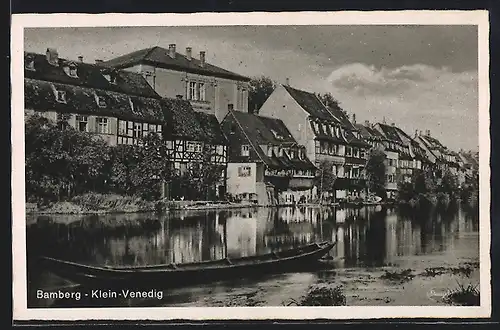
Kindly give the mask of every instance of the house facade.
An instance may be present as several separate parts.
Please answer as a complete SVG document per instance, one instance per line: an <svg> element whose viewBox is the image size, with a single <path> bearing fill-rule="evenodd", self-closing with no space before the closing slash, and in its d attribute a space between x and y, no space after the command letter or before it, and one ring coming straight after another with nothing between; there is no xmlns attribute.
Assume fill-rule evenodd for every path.
<svg viewBox="0 0 500 330"><path fill-rule="evenodd" d="M206 154L210 155L208 161L221 165L224 169L216 191L223 194L225 190L225 170L227 163L227 143L214 114L197 114L187 100L163 98L154 91L142 75L133 72L104 67L99 64L84 63L81 57L77 62L59 58L57 51L48 48L46 54L25 53L25 117L37 113L56 122L70 126L79 131L92 133L112 146L125 144L132 145L141 144L141 139L151 132L160 135L167 145L169 158L172 168L182 173L193 163L207 161Z"/></svg>
<svg viewBox="0 0 500 330"><path fill-rule="evenodd" d="M221 124L225 135L230 144L229 158L227 173L227 191L232 195L244 200L261 205L292 204L309 202L312 197L312 190L316 172L316 168L308 158L306 154L306 148L296 141L281 120L257 115L230 110Z"/></svg>
<svg viewBox="0 0 500 330"><path fill-rule="evenodd" d="M184 54L177 53L176 44L170 44L168 50L159 46L140 50L111 59L102 63L103 66L126 70L138 73L144 77L152 88L163 98L175 98L179 97L190 102L194 110L214 114L220 123L231 105L235 111L248 112L248 102L249 78L213 65L206 61L206 51L200 51L197 59L192 53L192 48L187 47Z"/></svg>
<svg viewBox="0 0 500 330"><path fill-rule="evenodd" d="M315 94L285 85L279 85L269 97L260 109L259 114L273 118L281 119L298 143L305 146L307 157L317 166L324 162L332 166L332 172L336 176L334 194L335 198L346 198L349 193L357 193L365 183L364 168L369 145L361 138L359 133L341 109L331 109L326 107Z"/></svg>

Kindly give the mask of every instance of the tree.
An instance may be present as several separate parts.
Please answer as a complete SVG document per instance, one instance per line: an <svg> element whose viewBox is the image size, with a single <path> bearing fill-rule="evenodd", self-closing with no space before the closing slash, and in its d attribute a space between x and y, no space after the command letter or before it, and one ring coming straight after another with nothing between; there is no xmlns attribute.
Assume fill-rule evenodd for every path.
<svg viewBox="0 0 500 330"><path fill-rule="evenodd" d="M259 110L270 95L272 94L276 87L276 84L271 78L264 76L254 78L250 81L249 100L249 112L252 113L258 114Z"/></svg>
<svg viewBox="0 0 500 330"><path fill-rule="evenodd" d="M365 169L368 179L368 188L378 196L385 199L386 195L385 185L386 165L385 166L386 155L382 150L372 149L369 154Z"/></svg>
<svg viewBox="0 0 500 330"><path fill-rule="evenodd" d="M104 189L104 185L108 178L110 161L109 148L104 141L86 132L79 132L68 126L61 126L59 122L55 122L35 114L26 120L25 133L26 191L29 197L37 197L47 200L60 199L66 197L70 197L75 193L92 191Z"/></svg>
<svg viewBox="0 0 500 330"><path fill-rule="evenodd" d="M316 95L327 108L337 111L339 110L345 114L348 118L348 113L343 109L340 106L340 102L336 99L334 97L331 93L327 93L321 94L316 94Z"/></svg>
<svg viewBox="0 0 500 330"><path fill-rule="evenodd" d="M154 133L150 133L141 140L142 144L138 149L137 165L132 168L130 172L130 178L136 192L143 198L149 200L153 200L158 199L161 195L161 191L162 183L170 178L171 174L167 153L166 146L161 137Z"/></svg>
<svg viewBox="0 0 500 330"><path fill-rule="evenodd" d="M319 175L316 179L316 185L318 189L318 192L320 196L320 200L323 201L324 195L325 192L334 191L334 186L336 179L336 175L333 171L333 164L331 161L323 160L319 162L318 169Z"/></svg>

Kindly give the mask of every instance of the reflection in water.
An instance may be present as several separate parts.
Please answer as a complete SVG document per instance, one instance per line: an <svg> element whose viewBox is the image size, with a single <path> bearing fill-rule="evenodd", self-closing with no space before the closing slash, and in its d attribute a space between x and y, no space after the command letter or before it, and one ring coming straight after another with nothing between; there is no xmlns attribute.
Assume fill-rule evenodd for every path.
<svg viewBox="0 0 500 330"><path fill-rule="evenodd" d="M333 240L338 243L331 252L341 267L374 267L397 263L404 257L443 253L454 249L458 240L478 231L478 215L470 210L456 209L440 212L433 210L419 212L373 207L334 209L304 208L256 208L219 211L193 211L173 212L161 216L149 214L66 217L62 218L40 217L32 221L27 230L28 254L42 254L83 263L102 265L149 265L167 263L182 263L257 255L325 240Z"/></svg>

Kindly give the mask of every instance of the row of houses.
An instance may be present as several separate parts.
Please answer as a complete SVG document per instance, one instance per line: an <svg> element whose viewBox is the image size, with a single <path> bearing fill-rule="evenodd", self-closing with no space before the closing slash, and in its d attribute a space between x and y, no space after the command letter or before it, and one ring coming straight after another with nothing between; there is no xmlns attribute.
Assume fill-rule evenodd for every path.
<svg viewBox="0 0 500 330"><path fill-rule="evenodd" d="M398 182L410 179L414 170L432 168L440 176L448 167L457 174L464 173L470 160L447 149L427 131L410 136L394 125L365 123L358 124L340 109L325 106L314 93L293 88L289 84L279 85L259 110L259 116L248 112L249 78L207 63L205 51L200 51L197 59L189 46L183 55L178 52L174 43L168 49L157 47L140 50L106 61L85 62L81 56L75 61L60 58L57 50L48 48L45 54L25 53L24 87L25 91L25 117L38 113L57 122L62 121L78 130L94 133L112 145L138 144L147 133L160 134L169 150L168 158L173 170L183 173L192 163L206 160L222 165L221 181L217 183L217 194L221 197L227 193L261 205L284 204L313 200L318 195L317 180L319 163L327 162L336 178L334 188L330 193L338 199L359 195L364 191L366 178L365 167L369 152L372 148L380 148L387 156L386 187L391 197L397 192Z"/></svg>

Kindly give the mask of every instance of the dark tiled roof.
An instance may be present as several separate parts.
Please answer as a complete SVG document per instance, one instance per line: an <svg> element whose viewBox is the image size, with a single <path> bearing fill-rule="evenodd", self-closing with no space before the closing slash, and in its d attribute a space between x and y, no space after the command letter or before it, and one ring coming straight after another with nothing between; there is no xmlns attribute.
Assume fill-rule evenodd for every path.
<svg viewBox="0 0 500 330"><path fill-rule="evenodd" d="M291 145L296 143L296 141L288 130L283 122L279 119L260 116L238 111L233 111L232 113L244 130L247 136L255 143L259 145L266 144L281 145Z"/></svg>
<svg viewBox="0 0 500 330"><path fill-rule="evenodd" d="M392 126L381 123L378 124L381 129L386 137L394 142L401 143L403 142L400 138L398 134L397 130L395 126Z"/></svg>
<svg viewBox="0 0 500 330"><path fill-rule="evenodd" d="M247 161L263 161L268 167L276 169L315 169L314 165L305 156L305 159L299 159L297 155L294 159L290 159L284 154L281 158L276 155L269 156L261 149L261 145L289 147L298 147L297 143L282 121L278 119L260 116L252 114L236 111L231 111L225 118L223 122L223 128L232 146L237 146L232 155L232 161L246 161L239 154L239 147L243 144L249 144L254 147Z"/></svg>
<svg viewBox="0 0 500 330"><path fill-rule="evenodd" d="M116 77L115 83L110 83L103 74L110 71L110 68L103 68L102 66L59 58L57 66L50 64L47 60L46 55L26 52L24 55L25 63L25 71L24 69L25 78L30 78L40 80L44 80L64 84L94 88L146 97L154 97L159 98L159 96L141 75L131 72L120 70L111 70ZM64 71L64 67L70 64L76 66L77 77L71 77ZM26 69L26 64L32 60L34 65L34 70Z"/></svg>
<svg viewBox="0 0 500 330"><path fill-rule="evenodd" d="M149 64L153 66L180 71L192 72L203 75L220 77L243 81L248 81L251 79L208 63L202 66L200 60L193 57L190 61L185 55L178 53L175 54L175 58L169 57L169 50L158 46L149 48L143 49L120 56L104 62L103 64L109 67L120 68L125 68L140 64Z"/></svg>
<svg viewBox="0 0 500 330"><path fill-rule="evenodd" d="M332 114L321 102L315 94L308 92L296 89L286 85L282 85L286 90L299 105L313 117L329 121L333 121L340 124L341 123L340 118L335 118Z"/></svg>
<svg viewBox="0 0 500 330"><path fill-rule="evenodd" d="M361 138L357 137L354 132L350 130L346 130L345 134L348 142L351 145L362 147L369 147L370 145L365 141Z"/></svg>
<svg viewBox="0 0 500 330"><path fill-rule="evenodd" d="M24 86L25 108L41 111L55 111L63 113L76 113L92 115L115 116L123 119L136 120L140 120L152 122L163 123L163 116L160 100L153 98L148 98L128 95L111 91L94 89L85 87L66 84L52 83L47 81L24 78ZM53 87L66 93L66 103L61 103L57 101ZM104 108L98 106L95 95L103 98L106 104ZM135 107L132 110L131 101Z"/></svg>
<svg viewBox="0 0 500 330"><path fill-rule="evenodd" d="M166 128L163 134L168 137L177 137L199 141L204 141L207 137L204 129L198 120L197 116L189 101L185 100L167 98L163 98L161 101L165 120L166 122Z"/></svg>
<svg viewBox="0 0 500 330"><path fill-rule="evenodd" d="M213 144L221 145L225 145L228 143L223 133L220 125L215 115L201 112L195 112L198 121L202 127L205 133L206 137L206 142Z"/></svg>
<svg viewBox="0 0 500 330"><path fill-rule="evenodd" d="M316 94L309 92L293 88L287 85L282 85L286 90L303 109L309 113L312 117L323 120L336 122L346 128L355 130L354 126L349 120L343 111L339 108L326 107L321 101Z"/></svg>

